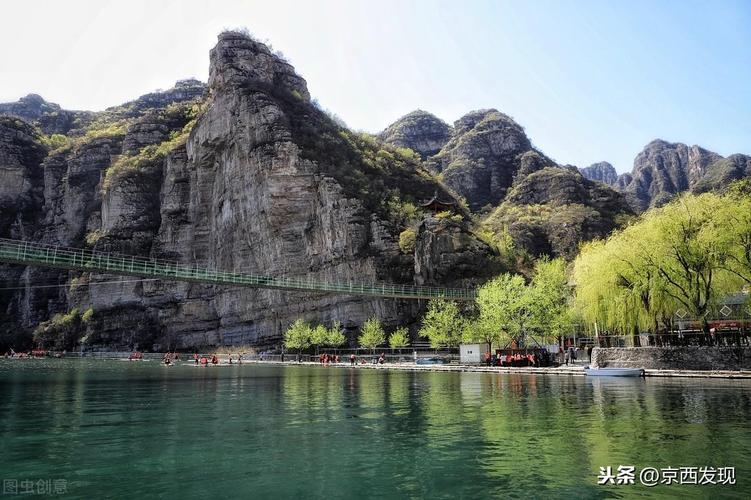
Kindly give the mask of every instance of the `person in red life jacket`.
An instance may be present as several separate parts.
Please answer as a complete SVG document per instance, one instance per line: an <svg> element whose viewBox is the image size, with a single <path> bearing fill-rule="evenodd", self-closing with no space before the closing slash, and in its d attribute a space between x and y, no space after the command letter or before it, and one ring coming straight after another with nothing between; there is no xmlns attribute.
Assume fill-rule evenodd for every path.
<svg viewBox="0 0 751 500"><path fill-rule="evenodd" d="M200 364L204 366L207 366L208 364L208 358L204 356L203 355L200 359Z"/></svg>
<svg viewBox="0 0 751 500"><path fill-rule="evenodd" d="M199 357L198 353L194 353L193 357L195 365L199 364Z"/></svg>

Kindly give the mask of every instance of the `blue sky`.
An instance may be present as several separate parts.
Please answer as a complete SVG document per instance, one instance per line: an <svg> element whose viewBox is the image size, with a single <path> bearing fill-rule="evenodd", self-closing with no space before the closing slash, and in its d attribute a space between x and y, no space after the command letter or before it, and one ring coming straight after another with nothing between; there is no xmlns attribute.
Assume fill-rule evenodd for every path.
<svg viewBox="0 0 751 500"><path fill-rule="evenodd" d="M321 1L90 1L49 2L12 0L3 3L4 26L0 33L0 101L14 100L32 91L69 109L103 109L187 77L208 78L208 52L222 28L245 27L283 52L307 80L311 93L325 107L343 118L353 128L376 132L412 109L426 109L450 123L471 109L494 107L514 117L526 130L535 145L557 161L582 166L607 159L621 172L630 171L634 156L653 138L701 145L724 155L751 150L751 0L555 1Z"/></svg>

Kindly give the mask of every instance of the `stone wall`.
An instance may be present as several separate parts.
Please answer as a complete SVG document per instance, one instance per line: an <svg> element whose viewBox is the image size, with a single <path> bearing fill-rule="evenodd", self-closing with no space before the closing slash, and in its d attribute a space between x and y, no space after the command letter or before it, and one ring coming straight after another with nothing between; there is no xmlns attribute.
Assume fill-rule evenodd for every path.
<svg viewBox="0 0 751 500"><path fill-rule="evenodd" d="M592 364L599 367L628 367L652 369L714 370L751 370L751 347L710 347L688 346L686 347L641 347L619 348L594 348L592 354Z"/></svg>

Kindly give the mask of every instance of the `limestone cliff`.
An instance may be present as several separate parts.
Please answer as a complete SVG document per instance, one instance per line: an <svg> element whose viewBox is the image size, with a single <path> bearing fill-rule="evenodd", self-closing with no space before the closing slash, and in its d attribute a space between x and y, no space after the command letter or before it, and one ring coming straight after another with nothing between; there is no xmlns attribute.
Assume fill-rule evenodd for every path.
<svg viewBox="0 0 751 500"><path fill-rule="evenodd" d="M377 281L468 286L499 272L492 249L472 236L467 214L459 213L449 227L415 207L438 191L442 197L451 197L421 165L419 157L381 144L372 137L342 129L311 102L305 80L264 45L241 33L225 32L211 52L208 88L195 81L181 82L175 87L93 115L90 125L70 133L67 141L32 162L43 174L37 188L40 194L32 239L75 246L88 245L99 250L146 255L214 268L333 281ZM97 286L115 277L55 272L54 278L70 285L31 302L40 290L29 287L4 303L31 303L26 311L5 307L5 323L15 323L27 331L56 312L93 310L79 325L87 345L181 347L220 344L268 344L278 342L282 331L298 316L327 324L339 319L351 332L370 316L377 315L388 325L409 324L418 317L420 303L364 297L296 293L169 282L128 280ZM409 225L419 227L414 253L404 254L398 244L399 233ZM31 275L39 270L14 268L17 274ZM13 275L6 282L25 282Z"/></svg>

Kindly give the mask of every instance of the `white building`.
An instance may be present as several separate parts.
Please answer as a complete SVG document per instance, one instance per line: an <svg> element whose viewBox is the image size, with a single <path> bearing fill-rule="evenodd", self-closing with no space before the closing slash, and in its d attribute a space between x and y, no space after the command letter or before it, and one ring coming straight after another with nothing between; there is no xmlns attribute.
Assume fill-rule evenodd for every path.
<svg viewBox="0 0 751 500"><path fill-rule="evenodd" d="M490 345L487 343L478 343L474 344L460 344L460 363L465 364L479 364L485 362L485 353L490 353Z"/></svg>

